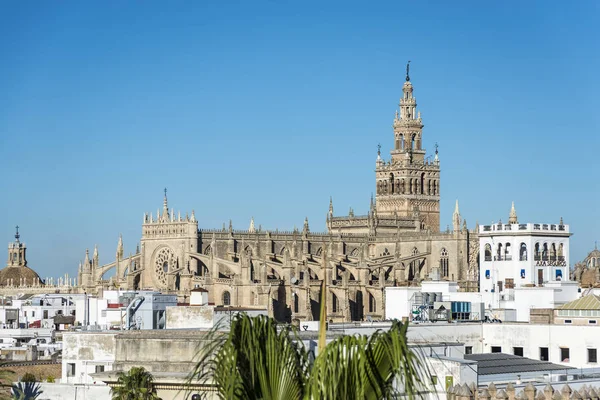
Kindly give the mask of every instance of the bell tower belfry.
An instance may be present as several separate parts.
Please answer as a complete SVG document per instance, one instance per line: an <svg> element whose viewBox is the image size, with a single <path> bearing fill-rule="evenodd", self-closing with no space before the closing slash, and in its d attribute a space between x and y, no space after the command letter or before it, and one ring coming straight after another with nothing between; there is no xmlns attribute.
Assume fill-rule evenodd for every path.
<svg viewBox="0 0 600 400"><path fill-rule="evenodd" d="M420 217L420 229L430 229L434 232L439 232L440 223L439 212L440 190L440 171L437 147L433 161L426 157L426 152L422 145L422 131L424 127L420 113L417 109L416 99L413 94L413 86L410 80L409 71L409 64L407 64L406 73L406 79L402 89L402 96L393 122L394 140L394 146L390 152L391 158L387 163L379 155L376 164L376 207L378 215L385 216L412 217L417 210Z"/></svg>

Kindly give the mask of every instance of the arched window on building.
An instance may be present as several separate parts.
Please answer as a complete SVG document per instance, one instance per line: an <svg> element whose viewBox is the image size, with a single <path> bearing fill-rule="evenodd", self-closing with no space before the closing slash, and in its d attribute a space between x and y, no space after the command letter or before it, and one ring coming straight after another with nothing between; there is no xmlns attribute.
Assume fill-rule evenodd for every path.
<svg viewBox="0 0 600 400"><path fill-rule="evenodd" d="M444 247L441 251L440 258L440 270L441 276L446 279L449 275L449 262L448 253L447 251Z"/></svg>
<svg viewBox="0 0 600 400"><path fill-rule="evenodd" d="M502 256L503 252L502 250L503 246L502 243L499 243L497 247L497 253L495 259L495 261L500 261L502 260Z"/></svg>
<svg viewBox="0 0 600 400"><path fill-rule="evenodd" d="M504 252L504 260L510 261L512 258L511 248L511 244L510 243L506 243L505 245Z"/></svg>
<svg viewBox="0 0 600 400"><path fill-rule="evenodd" d="M564 250L563 243L560 243L558 247L558 260L560 261L564 261Z"/></svg>
<svg viewBox="0 0 600 400"><path fill-rule="evenodd" d="M492 261L492 249L490 244L488 242L485 246L484 255L485 258L483 259L486 261Z"/></svg>
<svg viewBox="0 0 600 400"><path fill-rule="evenodd" d="M534 249L534 259L535 261L539 261L541 258L540 248L540 244L538 243L536 243Z"/></svg>
<svg viewBox="0 0 600 400"><path fill-rule="evenodd" d="M394 194L394 174L392 173L391 172L389 177L390 185L390 193L393 194Z"/></svg>
<svg viewBox="0 0 600 400"><path fill-rule="evenodd" d="M522 261L527 261L527 247L525 243L521 243L519 252L520 254L519 260Z"/></svg>
<svg viewBox="0 0 600 400"><path fill-rule="evenodd" d="M548 244L546 243L543 244L542 253L542 259L543 261L547 261L548 259Z"/></svg>
<svg viewBox="0 0 600 400"><path fill-rule="evenodd" d="M333 293L332 294L332 311L333 313L337 313L339 311L338 300L337 296Z"/></svg>
<svg viewBox="0 0 600 400"><path fill-rule="evenodd" d="M421 194L425 194L425 173L422 173L421 176L420 189L421 187Z"/></svg>
<svg viewBox="0 0 600 400"><path fill-rule="evenodd" d="M222 295L222 301L224 306L228 306L231 305L231 299L229 291L224 291Z"/></svg>
<svg viewBox="0 0 600 400"><path fill-rule="evenodd" d="M294 313L298 313L299 311L299 298L298 294L294 293L293 292L294 300Z"/></svg>
<svg viewBox="0 0 600 400"><path fill-rule="evenodd" d="M376 301L374 297L370 292L369 295L369 312L372 313L376 312Z"/></svg>
<svg viewBox="0 0 600 400"><path fill-rule="evenodd" d="M556 247L555 243L552 243L550 246L550 260L552 261L556 261Z"/></svg>

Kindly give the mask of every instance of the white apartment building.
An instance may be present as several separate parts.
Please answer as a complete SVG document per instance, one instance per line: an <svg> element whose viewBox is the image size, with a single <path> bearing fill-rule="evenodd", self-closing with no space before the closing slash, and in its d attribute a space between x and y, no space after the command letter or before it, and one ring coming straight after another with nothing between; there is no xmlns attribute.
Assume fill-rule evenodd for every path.
<svg viewBox="0 0 600 400"><path fill-rule="evenodd" d="M526 286L542 286L548 282L569 281L569 239L571 235L568 225L563 224L561 219L560 224L517 223L485 225L479 226L480 249L480 280L480 291L502 292L504 288L510 288Z"/></svg>

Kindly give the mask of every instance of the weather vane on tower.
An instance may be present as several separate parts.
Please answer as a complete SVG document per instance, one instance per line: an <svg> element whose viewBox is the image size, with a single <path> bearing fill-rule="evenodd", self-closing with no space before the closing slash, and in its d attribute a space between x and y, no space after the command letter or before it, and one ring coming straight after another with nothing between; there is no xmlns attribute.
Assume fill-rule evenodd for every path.
<svg viewBox="0 0 600 400"><path fill-rule="evenodd" d="M407 82L410 81L409 72L410 60L408 60L406 67L406 80Z"/></svg>

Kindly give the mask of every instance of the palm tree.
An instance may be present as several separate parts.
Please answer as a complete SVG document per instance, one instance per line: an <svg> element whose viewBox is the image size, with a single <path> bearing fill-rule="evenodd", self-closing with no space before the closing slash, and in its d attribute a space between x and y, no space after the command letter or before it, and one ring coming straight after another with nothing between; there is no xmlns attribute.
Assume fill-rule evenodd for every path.
<svg viewBox="0 0 600 400"><path fill-rule="evenodd" d="M299 338L287 328L279 331L273 319L264 316L250 317L245 314L238 314L233 320L228 334L210 333L204 342L195 370L190 374L189 379L215 385L219 399L232 399L296 400L305 399L379 399L402 395L411 399L418 396L425 385L423 364L419 357L409 348L406 337L407 325L395 321L389 331L378 331L372 335L341 336L328 344L311 364L309 354Z"/></svg>
<svg viewBox="0 0 600 400"><path fill-rule="evenodd" d="M142 367L132 367L127 373L119 371L117 383L118 386L111 388L112 400L160 400L153 385L153 377L151 373L147 371Z"/></svg>
<svg viewBox="0 0 600 400"><path fill-rule="evenodd" d="M41 388L39 383L30 381L25 382L20 382L12 386L11 395L11 400L36 400L43 392Z"/></svg>

